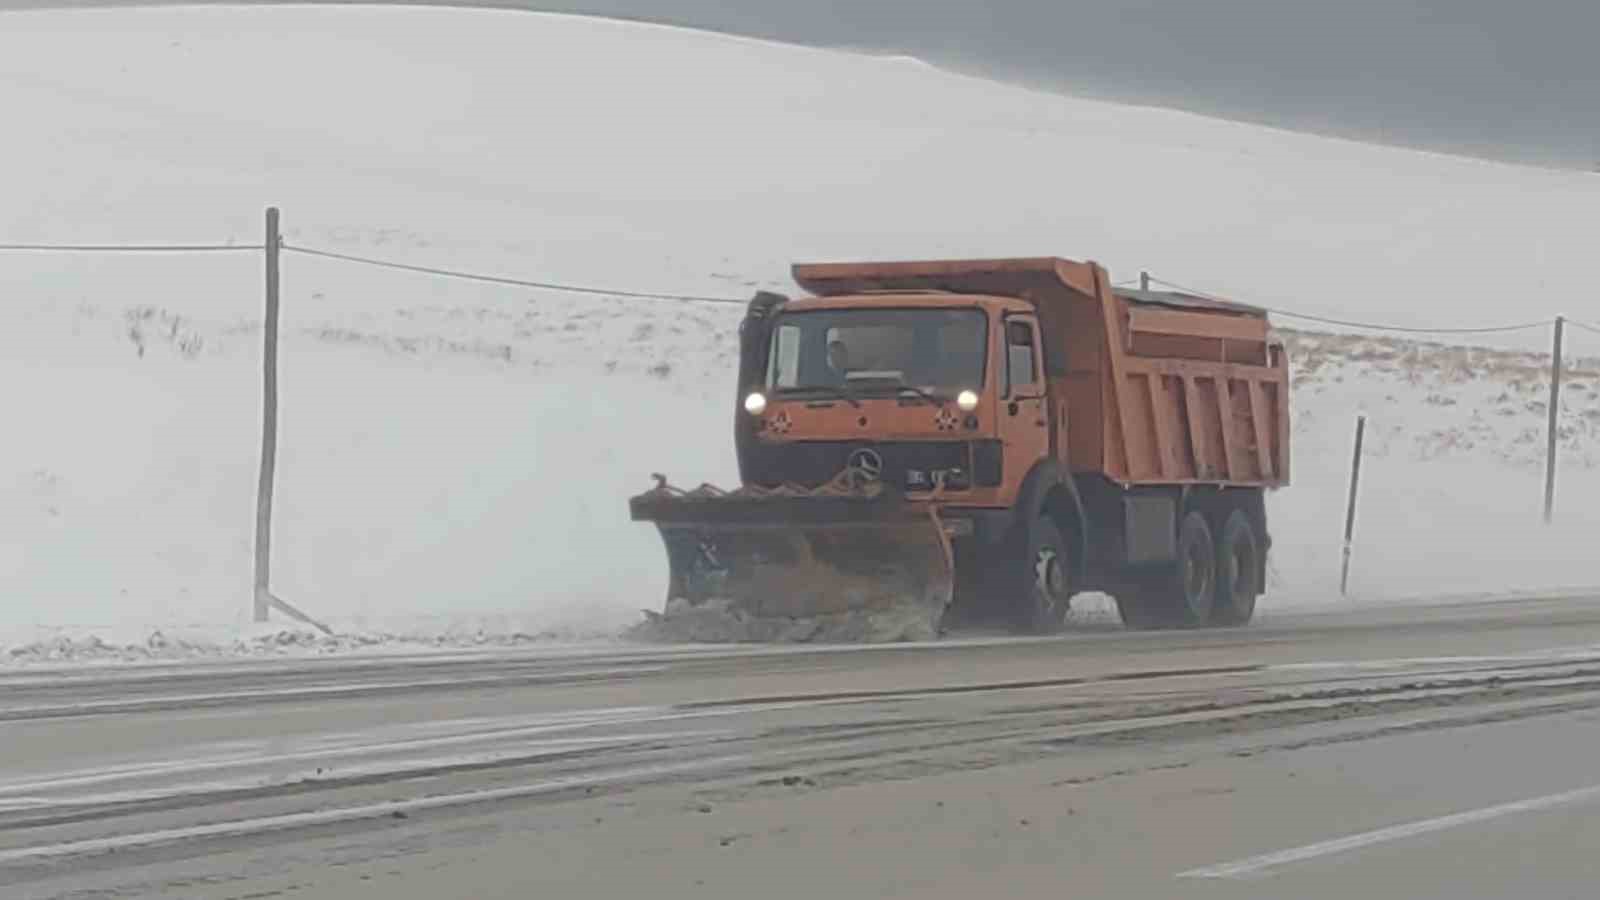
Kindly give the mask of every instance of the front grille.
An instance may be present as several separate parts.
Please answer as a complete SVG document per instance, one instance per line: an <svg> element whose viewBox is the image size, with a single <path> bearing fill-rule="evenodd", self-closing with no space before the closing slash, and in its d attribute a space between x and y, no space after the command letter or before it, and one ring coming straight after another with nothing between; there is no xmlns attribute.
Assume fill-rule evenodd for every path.
<svg viewBox="0 0 1600 900"><path fill-rule="evenodd" d="M912 490L931 490L933 472L946 472L947 489L962 489L970 485L971 460L968 443L947 441L798 441L761 446L755 454L755 481L768 487L787 482L813 487L824 484L849 465L851 454L860 449L872 449L883 461L882 481L899 489Z"/></svg>

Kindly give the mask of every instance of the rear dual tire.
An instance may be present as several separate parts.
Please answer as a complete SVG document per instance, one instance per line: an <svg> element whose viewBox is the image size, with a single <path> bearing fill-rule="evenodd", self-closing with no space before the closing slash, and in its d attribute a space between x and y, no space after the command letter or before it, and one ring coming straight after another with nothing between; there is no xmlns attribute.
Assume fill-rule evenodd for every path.
<svg viewBox="0 0 1600 900"><path fill-rule="evenodd" d="M1261 592L1261 542L1253 519L1244 509L1232 508L1216 533L1206 515L1197 508L1186 513L1179 527L1176 567L1159 577L1137 580L1117 593L1115 598L1123 624L1130 629L1184 628L1245 625L1253 616L1257 598Z"/></svg>
<svg viewBox="0 0 1600 900"><path fill-rule="evenodd" d="M1217 547L1207 518L1196 509L1183 516L1178 532L1176 565L1160 575L1136 580L1116 596L1120 616L1126 627L1140 629L1196 627L1209 621L1216 595Z"/></svg>
<svg viewBox="0 0 1600 900"><path fill-rule="evenodd" d="M1234 509L1228 516L1218 537L1217 556L1217 594L1209 624L1224 626L1242 626L1252 620L1258 598L1263 590L1261 575L1263 571L1262 543L1251 517L1244 510Z"/></svg>

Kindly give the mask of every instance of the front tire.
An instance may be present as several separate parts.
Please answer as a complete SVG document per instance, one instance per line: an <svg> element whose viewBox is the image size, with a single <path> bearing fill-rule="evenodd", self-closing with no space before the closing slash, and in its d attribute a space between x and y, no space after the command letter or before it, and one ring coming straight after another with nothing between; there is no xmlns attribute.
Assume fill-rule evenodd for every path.
<svg viewBox="0 0 1600 900"><path fill-rule="evenodd" d="M1024 560L1028 570L1022 573L1024 586L1018 618L1019 629L1028 634L1049 634L1059 632L1066 625L1072 591L1070 558L1066 543L1058 527L1047 516L1042 516L1029 527L1027 552Z"/></svg>

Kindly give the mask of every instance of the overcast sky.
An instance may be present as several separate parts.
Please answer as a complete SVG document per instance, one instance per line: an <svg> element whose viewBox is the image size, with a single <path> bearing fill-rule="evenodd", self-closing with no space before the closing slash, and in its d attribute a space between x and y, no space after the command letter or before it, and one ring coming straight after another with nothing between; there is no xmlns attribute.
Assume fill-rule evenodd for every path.
<svg viewBox="0 0 1600 900"><path fill-rule="evenodd" d="M849 46L908 53L944 66L1087 96L1152 103L1308 130L1531 162L1593 168L1600 154L1600 0L479 0L484 4L637 18L825 46ZM103 0L0 0L0 6L91 5Z"/></svg>

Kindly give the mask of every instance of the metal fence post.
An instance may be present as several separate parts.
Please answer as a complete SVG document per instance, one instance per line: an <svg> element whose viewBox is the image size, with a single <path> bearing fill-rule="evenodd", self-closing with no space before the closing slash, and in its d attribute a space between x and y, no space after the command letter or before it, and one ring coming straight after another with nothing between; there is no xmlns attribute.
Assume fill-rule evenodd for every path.
<svg viewBox="0 0 1600 900"><path fill-rule="evenodd" d="M267 622L272 604L269 586L273 491L275 478L278 388L277 376L280 273L279 268L281 242L279 210L274 207L266 209L265 262L265 313L263 327L263 396L261 442L256 515L253 603L253 619L257 622Z"/></svg>
<svg viewBox="0 0 1600 900"><path fill-rule="evenodd" d="M1342 552L1342 566L1340 588L1342 596L1347 596L1347 588L1352 550L1354 525L1364 436L1365 415L1358 415L1357 419L1355 441Z"/></svg>
<svg viewBox="0 0 1600 900"><path fill-rule="evenodd" d="M1556 472L1559 417L1560 387L1562 371L1563 338L1565 318L1557 315L1555 322L1548 417L1547 455L1543 515L1543 522L1548 525L1552 522Z"/></svg>

